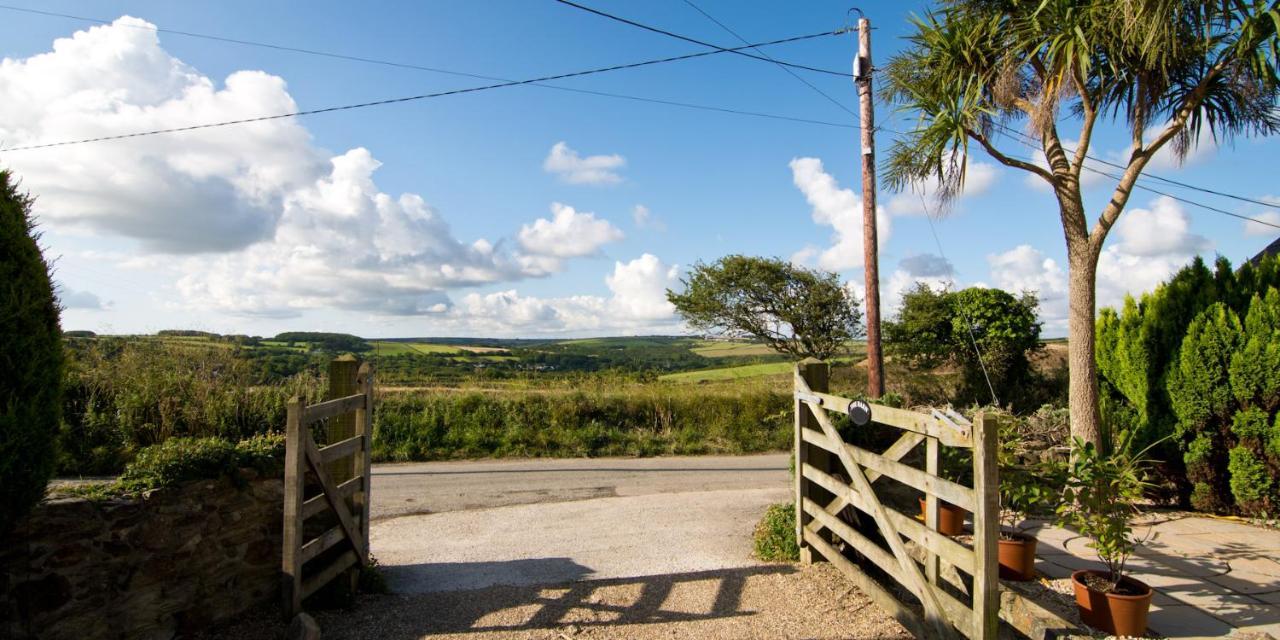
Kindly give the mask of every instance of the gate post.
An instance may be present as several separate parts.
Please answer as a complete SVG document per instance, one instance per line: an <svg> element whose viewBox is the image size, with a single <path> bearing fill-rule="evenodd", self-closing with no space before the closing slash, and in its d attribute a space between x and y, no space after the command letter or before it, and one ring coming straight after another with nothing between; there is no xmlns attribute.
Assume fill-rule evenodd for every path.
<svg viewBox="0 0 1280 640"><path fill-rule="evenodd" d="M331 361L329 368L329 385L326 399L330 400L360 393L357 380L361 361L353 355L345 353ZM356 417L348 413L331 418L326 429L326 443L331 444L356 436ZM327 470L336 485L353 478L353 459L345 458L330 463Z"/></svg>
<svg viewBox="0 0 1280 640"><path fill-rule="evenodd" d="M820 499L815 494L815 486L803 477L803 465L807 463L816 468L825 471L829 470L830 453L803 441L802 429L820 430L820 426L807 405L799 399L794 399L795 428L794 439L795 522L800 561L807 564L824 559L820 553L815 555L804 539L805 526L813 519L803 509L804 498L808 498L816 502ZM826 393L829 389L829 364L813 358L808 358L797 364L796 375L806 383L811 391Z"/></svg>
<svg viewBox="0 0 1280 640"><path fill-rule="evenodd" d="M284 488L281 590L285 619L289 620L301 610L302 594L302 561L300 555L300 548L303 542L303 518L305 459L303 449L302 400L295 395L287 404L286 443L286 453L284 475Z"/></svg>
<svg viewBox="0 0 1280 640"><path fill-rule="evenodd" d="M997 452L998 442L998 424L996 419L987 417L983 411L975 417L973 436L974 493L976 498L974 517L974 538L975 562L973 601L974 623L974 640L995 640L997 633L1000 602L998 568L999 508Z"/></svg>

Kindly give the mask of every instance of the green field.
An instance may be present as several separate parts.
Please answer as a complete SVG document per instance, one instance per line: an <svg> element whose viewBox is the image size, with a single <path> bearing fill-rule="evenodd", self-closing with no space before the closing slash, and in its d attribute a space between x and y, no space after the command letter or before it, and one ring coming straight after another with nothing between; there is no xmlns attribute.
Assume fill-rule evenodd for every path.
<svg viewBox="0 0 1280 640"><path fill-rule="evenodd" d="M794 365L790 362L784 361L693 371L676 373L659 376L660 380L672 382L689 383L750 378L754 377L785 374L789 373Z"/></svg>
<svg viewBox="0 0 1280 640"><path fill-rule="evenodd" d="M701 356L711 358L734 357L760 357L777 355L778 354L765 344L746 342L701 341L698 345L691 348L693 352Z"/></svg>
<svg viewBox="0 0 1280 640"><path fill-rule="evenodd" d="M391 341L369 341L375 355L383 356L400 355L427 354L464 355L464 349L454 345L447 345L428 343Z"/></svg>

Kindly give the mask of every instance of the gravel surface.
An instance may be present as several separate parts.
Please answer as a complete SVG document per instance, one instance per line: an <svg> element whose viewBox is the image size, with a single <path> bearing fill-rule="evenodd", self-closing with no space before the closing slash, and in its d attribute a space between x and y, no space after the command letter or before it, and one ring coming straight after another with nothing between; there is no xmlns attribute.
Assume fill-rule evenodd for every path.
<svg viewBox="0 0 1280 640"><path fill-rule="evenodd" d="M556 586L494 587L478 590L366 597L352 610L315 613L324 638L398 640L425 638L468 640L506 639L555 640L586 638L677 638L722 639L736 638L871 639L906 640L912 637L827 564L805 565L772 565L681 574L575 582ZM255 617L206 635L207 639L273 640L284 637L284 624Z"/></svg>

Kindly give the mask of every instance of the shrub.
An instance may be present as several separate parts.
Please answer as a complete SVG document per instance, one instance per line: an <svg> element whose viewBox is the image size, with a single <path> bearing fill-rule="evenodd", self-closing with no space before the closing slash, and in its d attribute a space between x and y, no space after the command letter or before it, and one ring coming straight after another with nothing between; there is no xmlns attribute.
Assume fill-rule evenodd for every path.
<svg viewBox="0 0 1280 640"><path fill-rule="evenodd" d="M61 410L63 355L59 321L59 308L55 299L48 267L40 248L31 213L32 198L19 192L9 171L0 171L0 372L0 458L0 535L6 532L40 500L54 470L55 448Z"/></svg>
<svg viewBox="0 0 1280 640"><path fill-rule="evenodd" d="M270 473L279 470L284 454L284 436L280 434L264 434L247 439L234 444L225 439L216 437L196 438L177 437L142 449L120 477L118 487L121 491L131 493L166 487L175 487L191 481L224 478L238 479L237 473L240 468L247 467Z"/></svg>
<svg viewBox="0 0 1280 640"><path fill-rule="evenodd" d="M799 560L799 550L796 539L795 526L795 507L793 503L773 504L768 507L763 517L754 530L753 539L754 551L757 558L767 562L794 562Z"/></svg>
<svg viewBox="0 0 1280 640"><path fill-rule="evenodd" d="M1028 354L1040 348L1040 323L1036 320L1037 298L1031 294L1015 297L1001 290L973 287L954 292L935 291L923 283L903 294L901 309L896 320L886 324L886 337L890 349L915 370L930 369L947 363L961 368L961 384L953 399L956 404L988 403L993 391L1001 402L1021 409L1031 409L1040 404L1041 398L1036 398L1032 388L1036 386Z"/></svg>
<svg viewBox="0 0 1280 640"><path fill-rule="evenodd" d="M1103 413L1109 423L1132 431L1139 446L1165 440L1153 453L1163 467L1163 475L1179 481L1180 496L1199 508L1217 511L1232 510L1228 476L1228 453L1236 436L1229 429L1234 411L1254 405L1274 414L1280 397L1280 296L1270 292L1280 284L1280 261L1269 255L1256 264L1246 263L1235 270L1225 258L1219 258L1212 270L1199 258L1139 300L1127 298L1121 310L1101 309L1098 320L1097 350ZM1269 445L1259 444L1253 455L1260 460Z"/></svg>
<svg viewBox="0 0 1280 640"><path fill-rule="evenodd" d="M1131 520L1137 513L1137 504L1147 489L1146 470L1149 462L1143 458L1148 450L1133 452L1133 437L1125 432L1118 436L1110 454L1101 452L1092 444L1075 438L1061 506L1058 508L1059 522L1073 527L1082 535L1092 539L1090 544L1108 572L1112 589L1124 578L1127 560L1136 546Z"/></svg>

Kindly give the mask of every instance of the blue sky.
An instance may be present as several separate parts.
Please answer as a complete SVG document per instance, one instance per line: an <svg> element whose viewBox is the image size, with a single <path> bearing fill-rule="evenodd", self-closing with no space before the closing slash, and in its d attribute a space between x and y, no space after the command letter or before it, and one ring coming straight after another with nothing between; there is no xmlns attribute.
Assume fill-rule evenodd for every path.
<svg viewBox="0 0 1280 640"><path fill-rule="evenodd" d="M772 255L837 270L861 290L859 248L839 237L853 222L860 189L855 129L725 114L533 87L512 88L237 127L39 150L0 152L0 166L13 168L38 199L37 213L64 292L64 327L123 333L183 327L266 335L289 329L339 330L369 336L448 335L584 335L680 331L661 295L691 263L733 253ZM152 32L150 26L518 79L695 52L700 48L543 0L364 4L96 2L45 1L28 7L119 22L90 32L86 21L0 10L0 142L16 146L391 98L479 85L486 81ZM1065 266L1062 236L1050 194L975 151L970 191L937 227L951 272L939 267L938 250L916 198L881 192L887 235L881 246L882 289L888 303L913 280L1039 289L1048 334L1064 334ZM1099 285L1102 303L1146 289L1197 253L1246 259L1276 236L1241 221L1139 192L1109 241ZM770 63L723 55L561 81L562 86L849 124L851 116ZM1184 167L1162 158L1154 173L1262 200L1276 195L1273 141L1244 139L1229 149L1203 143ZM844 4L695 0L696 5L753 42L831 30L846 23ZM682 0L592 1L594 7L727 47L740 43ZM857 39L848 35L771 47L777 59L846 71ZM903 3L862 4L875 26L875 59L883 63L900 45L909 11ZM851 109L857 101L849 78L798 72ZM1274 210L1198 193L1172 192L1235 212L1280 221ZM1111 157L1126 144L1124 132L1108 128L1094 141L1094 156ZM878 105L877 120L886 129L905 129L904 118ZM1095 212L1110 191L1102 179L1087 194ZM1027 157L1031 151L1005 139L1003 147ZM893 135L878 138L882 159Z"/></svg>

